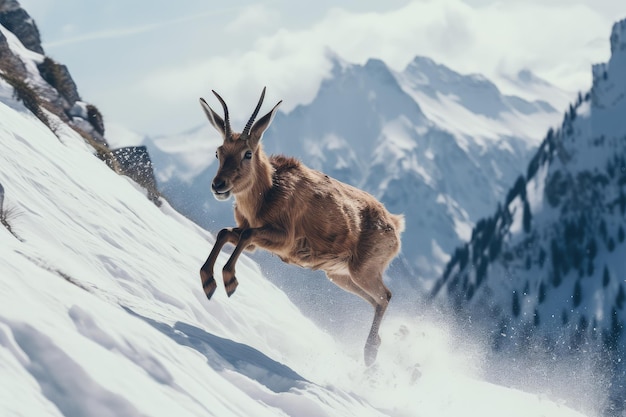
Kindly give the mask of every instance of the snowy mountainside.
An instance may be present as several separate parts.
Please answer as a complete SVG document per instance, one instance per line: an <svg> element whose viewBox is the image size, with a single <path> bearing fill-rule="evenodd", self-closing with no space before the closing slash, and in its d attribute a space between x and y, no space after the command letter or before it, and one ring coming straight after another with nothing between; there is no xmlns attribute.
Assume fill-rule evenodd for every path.
<svg viewBox="0 0 626 417"><path fill-rule="evenodd" d="M501 92L496 85L481 75L477 74L462 75L425 57L417 57L397 76L403 87L422 107L430 119L434 121L442 128L455 134L460 142L465 137L472 137L465 140L473 141L484 146L487 141L500 141L504 137L520 137L535 145L538 143L546 127L555 121L554 114L557 110L549 103L541 99L528 101L517 96L506 95ZM538 84L542 81L527 70L526 84ZM543 85L550 86L544 80ZM546 93L546 99L551 98Z"/></svg>
<svg viewBox="0 0 626 417"><path fill-rule="evenodd" d="M606 404L605 415L618 415L624 411L626 378L626 336L624 329L626 317L626 265L623 258L626 232L626 126L623 119L626 113L626 19L614 24L610 40L612 54L608 63L593 65L593 85L591 91L571 105L558 131L550 130L529 164L525 176L520 176L494 215L479 221L473 231L471 241L456 249L432 295L454 307L461 318L473 317L474 326L480 322L491 335L491 342L497 350L509 355L512 351L531 356L593 358L594 366L604 370L607 379L597 383L612 396Z"/></svg>
<svg viewBox="0 0 626 417"><path fill-rule="evenodd" d="M102 116L96 107L81 100L78 90L66 66L61 64L46 56L41 45L40 36L36 25L25 10L21 8L17 1L0 1L0 79L14 87L13 94L19 97L21 102L43 121L48 124L47 112L51 112L89 140L106 146ZM10 104L11 100L3 100Z"/></svg>
<svg viewBox="0 0 626 417"><path fill-rule="evenodd" d="M52 131L69 127L79 134L94 149L94 153L112 169L121 174L129 176L146 189L148 198L158 205L158 192L150 158L145 147L127 145L123 148L113 149L105 137L105 127L103 117L96 106L82 100L77 87L67 67L46 55L41 43L40 34L34 21L16 0L0 1L0 81L4 87L0 93L0 101L10 106L20 109L26 108L34 114Z"/></svg>
<svg viewBox="0 0 626 417"><path fill-rule="evenodd" d="M368 326L360 328L361 317L346 317L355 322L353 334L334 337L319 329L292 304L287 297L260 274L258 266L243 255L237 267L241 284L231 299L220 290L210 302L205 299L197 273L214 240L212 236L173 210L164 200L159 208L150 202L136 183L110 170L76 132L49 113L57 128L54 133L16 101L9 106L3 101L0 106L0 182L5 190L2 210L13 232L0 228L0 414L11 416L305 416L456 416L472 409L484 415L553 416L579 416L583 415L540 396L483 382L468 367L467 345L460 355L451 348L455 343L439 326L417 319L389 318L383 326L383 342L377 367L364 369L361 359L361 344ZM2 97L11 97L10 87L0 83ZM217 265L224 265L226 255L221 255Z"/></svg>
<svg viewBox="0 0 626 417"><path fill-rule="evenodd" d="M482 96L472 97L472 86L477 76L462 76L446 68L446 74L454 74L456 78L429 74L431 97L414 88L423 77L410 66L402 73L394 73L381 60L371 59L362 65L348 63L335 56L329 56L334 68L310 104L298 106L288 114L279 113L265 136L264 147L270 153L283 153L296 156L308 165L368 191L383 201L394 212L403 212L407 217L407 230L403 238L403 255L421 281L411 278L413 287L438 275L455 245L462 239L467 238L475 221L501 198L509 183L522 172L528 155L539 141L534 135L558 120L559 114L549 104L502 95L493 85L483 80L494 103L488 115L476 113L473 107L483 100ZM177 208L204 227L213 230L233 221L231 205L215 202L208 190L214 171L212 152L205 153L204 163L198 145L190 145L189 152L177 145L197 136L204 146L220 143L217 133L207 123L191 135L186 133L179 136L147 139L146 144L154 157L157 174L163 192ZM191 166L206 168L190 176L184 159L193 159ZM464 103L453 99L462 91L468 91ZM177 151L166 151L169 146L175 146ZM232 113L246 110L230 109ZM440 87L446 94L436 92ZM426 61L419 57L415 62Z"/></svg>

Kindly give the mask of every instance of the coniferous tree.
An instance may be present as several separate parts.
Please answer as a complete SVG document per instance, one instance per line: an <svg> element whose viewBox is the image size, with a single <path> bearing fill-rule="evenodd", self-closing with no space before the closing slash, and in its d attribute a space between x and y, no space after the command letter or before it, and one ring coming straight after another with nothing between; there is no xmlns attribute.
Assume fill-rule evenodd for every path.
<svg viewBox="0 0 626 417"><path fill-rule="evenodd" d="M616 305L620 310L624 307L624 303L626 300L626 296L623 285L621 284L620 283L618 292L616 298Z"/></svg>
<svg viewBox="0 0 626 417"><path fill-rule="evenodd" d="M606 223L604 219L602 219L599 226L599 231L601 236L604 241L606 241L607 237L607 227Z"/></svg>
<svg viewBox="0 0 626 417"><path fill-rule="evenodd" d="M542 246L539 250L539 258L538 260L540 268L543 268L546 258L546 251L545 251Z"/></svg>
<svg viewBox="0 0 626 417"><path fill-rule="evenodd" d="M604 332L603 336L603 341L606 348L610 351L616 351L619 345L619 341L621 334L623 330L623 323L619 319L617 311L613 307L611 314L611 328Z"/></svg>
<svg viewBox="0 0 626 417"><path fill-rule="evenodd" d="M558 288L560 285L562 281L561 273L559 269L557 268L552 271L552 286L553 284L554 288Z"/></svg>
<svg viewBox="0 0 626 417"><path fill-rule="evenodd" d="M595 239L591 238L587 245L587 253L589 257L590 260L593 260L597 254L597 244Z"/></svg>
<svg viewBox="0 0 626 417"><path fill-rule="evenodd" d="M607 266L605 265L603 272L603 287L607 287L610 281L610 275Z"/></svg>
<svg viewBox="0 0 626 417"><path fill-rule="evenodd" d="M593 276L595 269L594 264L595 263L591 260L588 261L587 272L587 276L591 277L592 276Z"/></svg>
<svg viewBox="0 0 626 417"><path fill-rule="evenodd" d="M546 296L546 286L542 280L539 285L538 292L538 303L541 304L545 300Z"/></svg>
<svg viewBox="0 0 626 417"><path fill-rule="evenodd" d="M574 308L578 307L581 303L583 294L582 293L582 289L581 285L580 280L577 280L574 286L573 297L572 295L573 304Z"/></svg>
<svg viewBox="0 0 626 417"><path fill-rule="evenodd" d="M502 245L502 240L497 236L490 240L491 241L489 245L489 257L491 261L494 261L500 253Z"/></svg>
<svg viewBox="0 0 626 417"><path fill-rule="evenodd" d="M531 226L532 216L529 204L527 200L524 200L523 209L523 228L525 233L529 233L531 229Z"/></svg>
<svg viewBox="0 0 626 417"><path fill-rule="evenodd" d="M518 317L521 311L521 309L519 297L517 291L513 291L512 304L512 313L514 317Z"/></svg>

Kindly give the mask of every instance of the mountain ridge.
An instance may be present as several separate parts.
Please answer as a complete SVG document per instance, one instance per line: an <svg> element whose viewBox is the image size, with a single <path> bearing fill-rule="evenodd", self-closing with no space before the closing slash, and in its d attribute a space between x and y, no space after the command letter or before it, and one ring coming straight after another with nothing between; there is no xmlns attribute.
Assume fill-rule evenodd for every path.
<svg viewBox="0 0 626 417"><path fill-rule="evenodd" d="M610 39L612 54L608 63L593 65L593 88L569 107L559 128L549 130L523 175L519 177L493 215L480 220L472 232L472 238L465 245L458 247L433 289L432 295L458 312L460 318L470 316L488 330L493 347L505 353L513 351L539 356L543 354L583 358L598 355L595 365L610 376L602 385L612 396L604 411L609 416L624 410L626 374L623 364L626 287L623 277L626 272L621 254L624 247L626 220L626 131L621 117L626 111L626 19L613 25Z"/></svg>

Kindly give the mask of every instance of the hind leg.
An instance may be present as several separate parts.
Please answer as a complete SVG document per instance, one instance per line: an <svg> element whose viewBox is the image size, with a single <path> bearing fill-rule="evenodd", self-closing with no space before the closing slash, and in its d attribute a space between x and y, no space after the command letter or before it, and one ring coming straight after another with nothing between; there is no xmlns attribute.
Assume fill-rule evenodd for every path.
<svg viewBox="0 0 626 417"><path fill-rule="evenodd" d="M331 274L327 273L328 279L336 285L348 292L352 293L358 296L366 301L374 307L378 306L377 305L376 301L367 293L354 283L349 275L335 274Z"/></svg>
<svg viewBox="0 0 626 417"><path fill-rule="evenodd" d="M371 304L374 306L375 312L371 328L365 345L364 356L365 362L367 366L372 365L375 361L381 341L379 334L380 325L392 295L388 288L384 285L382 271L379 265L357 271L352 276L352 282L362 290L372 300Z"/></svg>

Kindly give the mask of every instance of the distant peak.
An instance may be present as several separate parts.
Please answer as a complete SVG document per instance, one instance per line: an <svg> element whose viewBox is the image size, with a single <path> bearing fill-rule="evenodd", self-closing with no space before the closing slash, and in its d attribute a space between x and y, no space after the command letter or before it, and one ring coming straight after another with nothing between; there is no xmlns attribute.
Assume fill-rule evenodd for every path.
<svg viewBox="0 0 626 417"><path fill-rule="evenodd" d="M534 74L531 70L526 68L521 70L517 74L517 80L525 84L550 85L548 82Z"/></svg>
<svg viewBox="0 0 626 417"><path fill-rule="evenodd" d="M432 59L428 57L424 56L419 56L419 55L414 57L412 61L408 64L406 69L415 68L435 68L443 65L439 64Z"/></svg>
<svg viewBox="0 0 626 417"><path fill-rule="evenodd" d="M626 49L626 19L616 22L613 27L611 35L610 40L611 53L614 54L617 50L622 48Z"/></svg>
<svg viewBox="0 0 626 417"><path fill-rule="evenodd" d="M342 63L346 61L342 58L340 56L337 52L332 49L328 47L326 49L325 47L324 55L327 60L334 64L337 63Z"/></svg>
<svg viewBox="0 0 626 417"><path fill-rule="evenodd" d="M418 64L433 65L433 66L438 64L430 58L426 56L421 55L417 55L411 62L411 64Z"/></svg>
<svg viewBox="0 0 626 417"><path fill-rule="evenodd" d="M369 58L364 67L365 71L372 76L389 84L397 85L396 79L389 68L386 63L379 59L375 58Z"/></svg>
<svg viewBox="0 0 626 417"><path fill-rule="evenodd" d="M388 68L386 64L381 59L375 58L369 58L366 63L364 67L366 68L375 69L384 69L388 70Z"/></svg>
<svg viewBox="0 0 626 417"><path fill-rule="evenodd" d="M325 56L327 60L331 65L331 73L330 71L332 77L336 77L343 73L344 71L352 65L333 50L327 47L325 51Z"/></svg>

